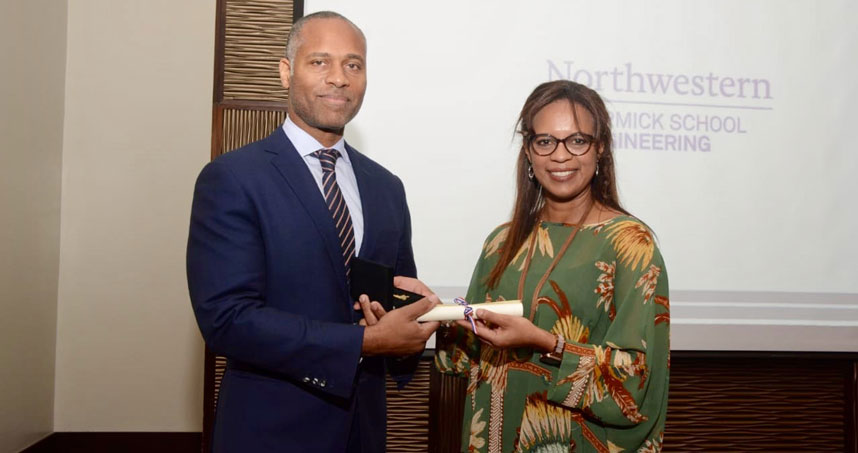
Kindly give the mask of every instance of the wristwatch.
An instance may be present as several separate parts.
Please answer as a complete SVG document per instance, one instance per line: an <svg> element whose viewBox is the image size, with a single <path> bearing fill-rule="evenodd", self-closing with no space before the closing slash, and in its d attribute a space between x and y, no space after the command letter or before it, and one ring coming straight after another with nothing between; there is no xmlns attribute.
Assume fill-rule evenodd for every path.
<svg viewBox="0 0 858 453"><path fill-rule="evenodd" d="M556 333L556 343L553 351L545 353L542 353L539 360L543 363L548 365L555 366L559 366L561 363L563 355L563 351L565 344L565 340L562 335Z"/></svg>

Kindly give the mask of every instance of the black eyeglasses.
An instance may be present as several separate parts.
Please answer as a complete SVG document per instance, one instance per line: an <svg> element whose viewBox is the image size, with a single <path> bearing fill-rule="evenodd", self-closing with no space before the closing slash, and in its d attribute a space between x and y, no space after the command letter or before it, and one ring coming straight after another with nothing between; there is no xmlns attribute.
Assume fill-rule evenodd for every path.
<svg viewBox="0 0 858 453"><path fill-rule="evenodd" d="M593 136L579 132L562 139L557 138L549 134L540 134L531 136L528 140L531 149L538 155L543 156L547 156L551 154L556 150L559 143L562 142L569 153L575 156L581 156L587 153L595 141Z"/></svg>

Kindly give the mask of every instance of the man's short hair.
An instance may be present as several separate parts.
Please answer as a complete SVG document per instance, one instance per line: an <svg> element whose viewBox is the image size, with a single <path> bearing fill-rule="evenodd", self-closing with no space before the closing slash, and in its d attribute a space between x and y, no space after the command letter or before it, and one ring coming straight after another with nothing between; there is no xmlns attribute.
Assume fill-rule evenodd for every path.
<svg viewBox="0 0 858 453"><path fill-rule="evenodd" d="M348 19L341 14L331 11L319 11L300 18L293 24L287 39L285 54L286 59L292 62L301 43L301 32L304 25L310 21L316 19L338 19L344 21L352 26L360 35L362 39L366 42L365 36L361 29Z"/></svg>

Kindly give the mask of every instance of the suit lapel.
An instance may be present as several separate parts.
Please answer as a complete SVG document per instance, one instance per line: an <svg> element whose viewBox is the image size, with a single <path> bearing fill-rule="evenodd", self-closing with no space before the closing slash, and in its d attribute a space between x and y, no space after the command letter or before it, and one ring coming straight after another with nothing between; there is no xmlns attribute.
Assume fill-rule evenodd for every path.
<svg viewBox="0 0 858 453"><path fill-rule="evenodd" d="M350 146L346 144L358 187L363 215L363 237L360 250L360 256L369 256L370 251L374 245L375 222L380 218L376 211L379 206L373 201L378 199L378 189L376 184L377 178L374 178L369 167L364 161L365 157Z"/></svg>
<svg viewBox="0 0 858 453"><path fill-rule="evenodd" d="M323 241L333 268L336 272L338 281L343 282L340 286L345 297L349 300L343 257L334 223L323 197L306 164L288 139L281 127L270 136L268 151L277 154L271 163L283 177L286 185L291 189L315 225Z"/></svg>

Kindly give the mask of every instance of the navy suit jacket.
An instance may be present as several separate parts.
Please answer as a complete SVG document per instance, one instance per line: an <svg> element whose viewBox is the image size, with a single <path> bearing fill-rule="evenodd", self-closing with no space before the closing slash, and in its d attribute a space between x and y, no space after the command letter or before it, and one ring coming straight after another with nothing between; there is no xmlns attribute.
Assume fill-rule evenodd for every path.
<svg viewBox="0 0 858 453"><path fill-rule="evenodd" d="M237 452L344 452L354 416L358 418L363 451L384 452L386 426L384 360L376 357L360 360L364 328L356 325L361 316L353 308L337 233L324 199L308 168L280 127L267 138L219 157L203 168L195 187L187 254L187 271L191 300L198 324L209 349L229 360L220 389L213 438L214 451ZM410 217L401 181L386 169L347 145L360 193L364 220L364 234L359 256L394 268L397 275L416 276L411 243Z"/></svg>

